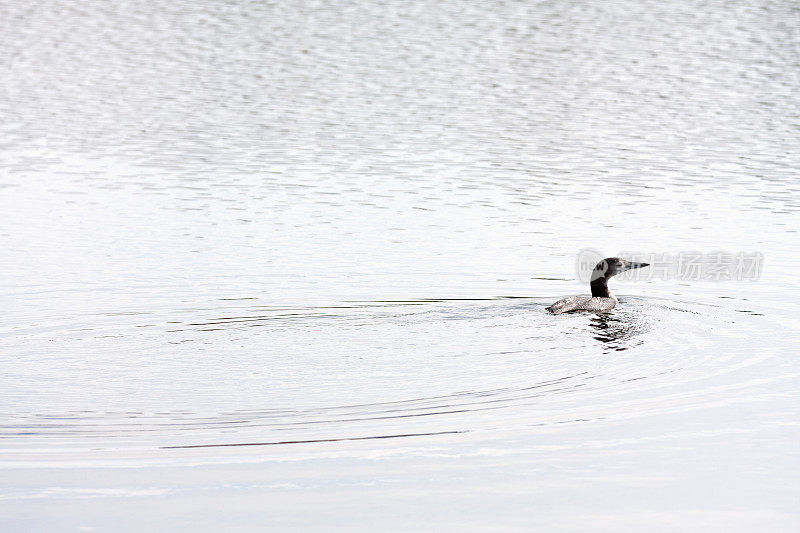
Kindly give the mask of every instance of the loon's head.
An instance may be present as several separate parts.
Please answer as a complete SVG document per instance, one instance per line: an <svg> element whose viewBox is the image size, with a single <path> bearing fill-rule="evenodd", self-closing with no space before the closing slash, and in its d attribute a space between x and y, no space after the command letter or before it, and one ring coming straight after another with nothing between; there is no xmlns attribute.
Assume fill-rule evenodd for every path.
<svg viewBox="0 0 800 533"><path fill-rule="evenodd" d="M591 276L591 281L602 279L607 280L612 277L628 270L650 266L646 263L633 262L620 258L612 257L601 260L595 267Z"/></svg>

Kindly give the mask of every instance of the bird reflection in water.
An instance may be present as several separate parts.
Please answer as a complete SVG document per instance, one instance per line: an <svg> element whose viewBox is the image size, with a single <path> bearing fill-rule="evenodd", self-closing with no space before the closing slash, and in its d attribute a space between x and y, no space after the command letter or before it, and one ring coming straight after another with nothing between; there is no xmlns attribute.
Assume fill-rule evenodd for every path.
<svg viewBox="0 0 800 533"><path fill-rule="evenodd" d="M595 333L594 338L604 344L604 353L610 353L614 351L623 351L642 344L644 340L640 335L647 330L641 316L636 313L617 314L613 313L594 314L590 319L590 325Z"/></svg>

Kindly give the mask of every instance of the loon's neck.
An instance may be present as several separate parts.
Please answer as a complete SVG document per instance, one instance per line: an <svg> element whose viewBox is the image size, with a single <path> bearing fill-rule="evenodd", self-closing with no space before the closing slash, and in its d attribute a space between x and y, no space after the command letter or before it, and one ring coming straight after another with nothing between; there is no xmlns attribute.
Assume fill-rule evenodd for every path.
<svg viewBox="0 0 800 533"><path fill-rule="evenodd" d="M606 278L601 277L590 282L591 292L593 297L597 297L614 298L614 297L608 287Z"/></svg>

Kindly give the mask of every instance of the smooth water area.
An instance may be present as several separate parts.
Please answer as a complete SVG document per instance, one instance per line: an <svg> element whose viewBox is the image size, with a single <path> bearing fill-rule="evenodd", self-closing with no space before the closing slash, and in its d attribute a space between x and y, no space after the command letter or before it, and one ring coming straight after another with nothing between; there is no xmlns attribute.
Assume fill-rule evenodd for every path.
<svg viewBox="0 0 800 533"><path fill-rule="evenodd" d="M797 265L800 212L800 10L791 2L382 2L61 2L8 2L0 7L0 308L0 528L4 531L376 531L755 531L796 531L800 525L800 379ZM611 280L621 304L609 314L548 315L543 308L565 295L589 293L576 274L576 255L585 247L613 254L761 254L757 278L730 279L704 271L680 278L654 268L641 278Z"/></svg>

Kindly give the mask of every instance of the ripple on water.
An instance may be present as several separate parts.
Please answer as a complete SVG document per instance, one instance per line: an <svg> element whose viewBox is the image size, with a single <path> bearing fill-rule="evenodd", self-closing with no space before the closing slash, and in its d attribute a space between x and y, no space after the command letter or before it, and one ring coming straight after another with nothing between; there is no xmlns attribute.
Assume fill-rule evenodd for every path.
<svg viewBox="0 0 800 533"><path fill-rule="evenodd" d="M758 362L760 356L744 351L715 352L718 343L746 345L746 330L728 327L737 313L721 308L659 299L627 298L611 313L552 316L542 311L546 303L537 298L349 302L330 306L265 306L253 300L237 300L230 305L153 314L121 311L105 317L84 317L85 327L75 329L74 321L37 329L21 328L13 334L23 339L68 336L87 354L53 395L42 388L52 376L25 382L42 393L9 414L0 433L7 447L20 448L53 441L76 448L168 448L269 445L543 428L572 423L595 423L703 407L711 390L748 388L751 380L726 380L724 376ZM125 410L93 410L96 393L108 398L111 386L129 387ZM138 345L154 351L148 362L132 365L123 358ZM50 358L53 375L65 370ZM158 339L174 347L168 353ZM313 341L303 330L314 328Z"/></svg>

